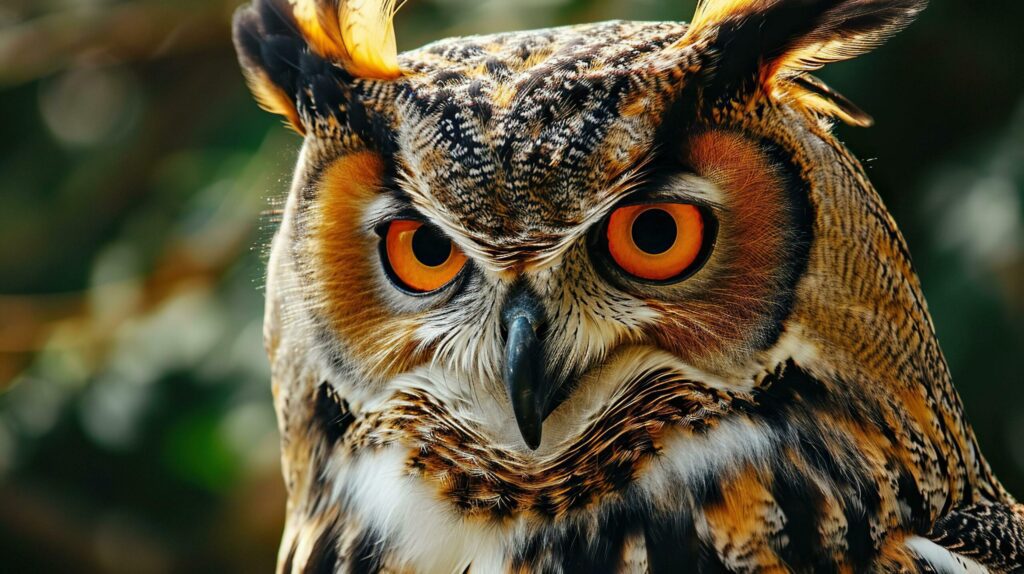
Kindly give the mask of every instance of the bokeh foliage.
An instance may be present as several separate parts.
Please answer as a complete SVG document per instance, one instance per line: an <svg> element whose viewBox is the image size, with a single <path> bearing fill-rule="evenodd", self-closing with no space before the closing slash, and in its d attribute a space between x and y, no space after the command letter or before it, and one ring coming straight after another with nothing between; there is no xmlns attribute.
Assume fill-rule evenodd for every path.
<svg viewBox="0 0 1024 574"><path fill-rule="evenodd" d="M0 10L0 373L0 570L97 572L266 571L273 563L284 507L277 460L277 439L261 338L263 253L299 142L253 104L237 70L228 28L236 0L1 0ZM825 70L821 76L876 116L877 126L868 130L838 127L839 134L862 159L908 238L955 379L988 458L1011 490L1024 497L1024 67L1023 2L934 2L919 23L874 54ZM611 19L686 19L693 11L694 0L413 0L397 20L399 43L408 49L445 36Z"/></svg>

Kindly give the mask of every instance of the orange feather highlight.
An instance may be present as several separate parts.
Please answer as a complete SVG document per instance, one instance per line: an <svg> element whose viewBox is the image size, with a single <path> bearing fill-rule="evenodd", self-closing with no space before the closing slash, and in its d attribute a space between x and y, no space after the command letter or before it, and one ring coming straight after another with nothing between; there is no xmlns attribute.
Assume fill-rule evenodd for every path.
<svg viewBox="0 0 1024 574"><path fill-rule="evenodd" d="M395 0L289 0L296 21L304 37L315 52L325 58L341 65L355 77L371 79L394 79L401 76L397 55L397 47L393 22L399 6Z"/></svg>

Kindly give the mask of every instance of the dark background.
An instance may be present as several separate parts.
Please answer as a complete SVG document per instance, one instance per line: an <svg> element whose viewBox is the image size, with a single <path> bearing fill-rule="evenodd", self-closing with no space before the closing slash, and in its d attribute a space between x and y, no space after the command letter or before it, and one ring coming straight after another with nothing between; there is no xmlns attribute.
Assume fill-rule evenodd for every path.
<svg viewBox="0 0 1024 574"><path fill-rule="evenodd" d="M235 63L228 26L236 0L0 0L0 389L0 570L156 573L174 571L268 571L274 562L284 503L277 459L277 439L261 336L263 247L271 234L273 201L286 186L300 141L252 103ZM820 75L875 116L876 128L838 128L839 136L861 157L910 243L948 360L986 455L1011 491L1024 496L1024 118L1024 2L936 1L916 25L870 56L828 68ZM682 20L692 15L694 0L413 0L396 22L403 50L440 37L616 18Z"/></svg>

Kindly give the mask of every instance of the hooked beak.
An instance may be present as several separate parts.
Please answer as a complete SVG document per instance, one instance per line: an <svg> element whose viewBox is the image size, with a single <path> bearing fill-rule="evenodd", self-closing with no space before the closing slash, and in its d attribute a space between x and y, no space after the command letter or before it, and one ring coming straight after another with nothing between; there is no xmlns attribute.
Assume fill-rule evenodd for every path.
<svg viewBox="0 0 1024 574"><path fill-rule="evenodd" d="M544 349L538 333L543 325L543 310L535 295L520 283L511 293L502 312L502 324L506 332L503 378L521 434L525 442L531 449L536 450L541 443L542 427L554 389L544 374Z"/></svg>

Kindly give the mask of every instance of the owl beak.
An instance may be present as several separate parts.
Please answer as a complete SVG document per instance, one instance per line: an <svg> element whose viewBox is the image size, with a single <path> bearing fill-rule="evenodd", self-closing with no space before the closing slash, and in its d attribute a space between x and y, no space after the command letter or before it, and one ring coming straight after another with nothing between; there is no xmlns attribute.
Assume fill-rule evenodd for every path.
<svg viewBox="0 0 1024 574"><path fill-rule="evenodd" d="M502 323L506 332L503 376L519 429L525 442L531 449L536 450L541 443L542 427L551 393L542 368L543 348L538 333L543 323L543 313L535 295L525 288L517 288L510 297L502 313Z"/></svg>

